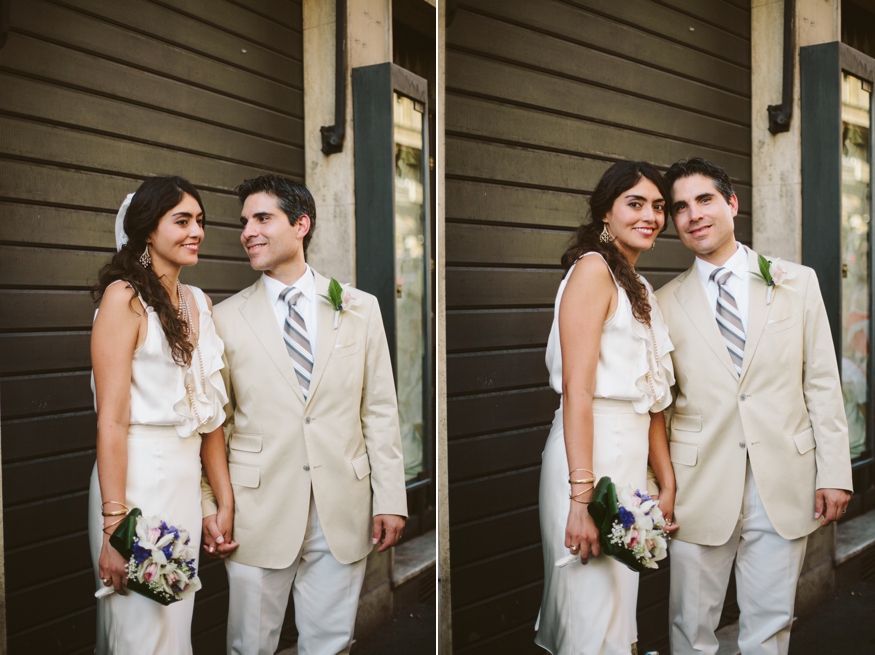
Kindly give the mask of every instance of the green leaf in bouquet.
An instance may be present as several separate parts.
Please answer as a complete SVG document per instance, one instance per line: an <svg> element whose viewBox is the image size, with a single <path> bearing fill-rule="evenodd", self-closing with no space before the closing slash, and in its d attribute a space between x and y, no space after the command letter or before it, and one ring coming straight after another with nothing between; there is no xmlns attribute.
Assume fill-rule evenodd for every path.
<svg viewBox="0 0 875 655"><path fill-rule="evenodd" d="M133 555L133 547L136 534L137 519L143 514L139 508L133 508L121 522L109 538L110 543L129 563ZM162 594L158 594L145 583L129 578L126 582L126 586L129 591L133 591L159 603L166 606L179 599L168 598Z"/></svg>
<svg viewBox="0 0 875 655"><path fill-rule="evenodd" d="M614 522L619 520L619 505L616 493L616 488L610 477L604 476L598 481L588 506L588 510L599 531L601 548L603 553L626 565L630 569L637 572L643 572L648 569L637 559L633 553L622 545L611 542L611 533Z"/></svg>

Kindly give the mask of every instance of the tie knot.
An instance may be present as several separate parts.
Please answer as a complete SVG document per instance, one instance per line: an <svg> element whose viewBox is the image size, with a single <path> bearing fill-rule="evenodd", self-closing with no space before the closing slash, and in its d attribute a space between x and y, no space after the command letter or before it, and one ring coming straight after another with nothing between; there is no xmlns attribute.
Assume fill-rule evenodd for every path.
<svg viewBox="0 0 875 655"><path fill-rule="evenodd" d="M288 287L282 291L282 295L284 302L290 306L295 306L302 294L302 292L300 289L293 287Z"/></svg>
<svg viewBox="0 0 875 655"><path fill-rule="evenodd" d="M712 272L710 276L710 280L715 281L719 286L723 286L728 280L732 274L731 271L723 267L719 267Z"/></svg>

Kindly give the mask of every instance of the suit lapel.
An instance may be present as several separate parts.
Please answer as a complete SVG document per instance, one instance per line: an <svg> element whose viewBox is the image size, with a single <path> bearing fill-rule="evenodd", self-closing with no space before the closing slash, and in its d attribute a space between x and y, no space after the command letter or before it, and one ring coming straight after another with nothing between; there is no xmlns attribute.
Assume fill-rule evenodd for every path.
<svg viewBox="0 0 875 655"><path fill-rule="evenodd" d="M731 375L734 380L738 380L738 374L728 352L726 344L720 332L716 322L714 308L710 307L696 265L695 260L685 278L675 291L676 298L690 320L709 347Z"/></svg>
<svg viewBox="0 0 875 655"><path fill-rule="evenodd" d="M267 352L269 358L274 363L303 405L304 400L301 388L277 324L272 302L260 277L253 287L248 299L240 308L240 313Z"/></svg>
<svg viewBox="0 0 875 655"><path fill-rule="evenodd" d="M316 355L311 380L308 401L314 396L334 347L337 337L338 330L334 330L334 316L335 312L331 304L320 296L328 294L329 280L314 271L315 280L316 296L315 298L317 325ZM341 316L341 324L344 317Z"/></svg>
<svg viewBox="0 0 875 655"><path fill-rule="evenodd" d="M758 254L748 248L749 258L748 266L749 270L748 280L749 288L749 310L748 327L745 342L745 348L741 374L741 379L743 379L751 363L770 312L771 305L767 304L767 284L753 273L759 271Z"/></svg>

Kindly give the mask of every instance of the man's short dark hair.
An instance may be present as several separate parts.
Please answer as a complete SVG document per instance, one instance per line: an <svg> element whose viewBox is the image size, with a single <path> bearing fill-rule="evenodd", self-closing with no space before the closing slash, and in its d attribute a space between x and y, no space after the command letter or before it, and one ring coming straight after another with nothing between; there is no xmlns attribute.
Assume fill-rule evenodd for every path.
<svg viewBox="0 0 875 655"><path fill-rule="evenodd" d="M310 228L303 241L304 254L306 255L309 244L316 227L316 211L314 199L305 185L284 177L275 175L264 175L246 180L235 189L242 206L248 196L262 192L270 194L277 198L279 208L288 216L291 225L295 225L302 215L307 215L310 219Z"/></svg>
<svg viewBox="0 0 875 655"><path fill-rule="evenodd" d="M715 186L728 204L735 193L730 178L723 168L702 158L695 157L687 160L681 160L673 164L664 175L666 181L670 190L674 189L673 185L676 180L698 174L710 178ZM673 203L673 198L667 205L671 210Z"/></svg>

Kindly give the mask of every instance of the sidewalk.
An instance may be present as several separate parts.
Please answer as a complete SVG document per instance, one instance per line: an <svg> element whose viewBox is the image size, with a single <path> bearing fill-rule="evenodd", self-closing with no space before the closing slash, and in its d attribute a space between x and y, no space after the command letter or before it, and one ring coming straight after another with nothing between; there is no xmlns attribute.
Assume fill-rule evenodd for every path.
<svg viewBox="0 0 875 655"><path fill-rule="evenodd" d="M858 582L837 592L823 602L816 612L796 620L791 632L789 655L870 655L875 652L875 588L875 582ZM721 628L718 634L721 643L717 655L738 655L739 651L737 647L738 627L737 623Z"/></svg>
<svg viewBox="0 0 875 655"><path fill-rule="evenodd" d="M408 655L434 655L436 648L436 605L433 599L428 602L410 606L404 611L396 614L366 637L355 642L350 655L382 655L393 653Z"/></svg>

